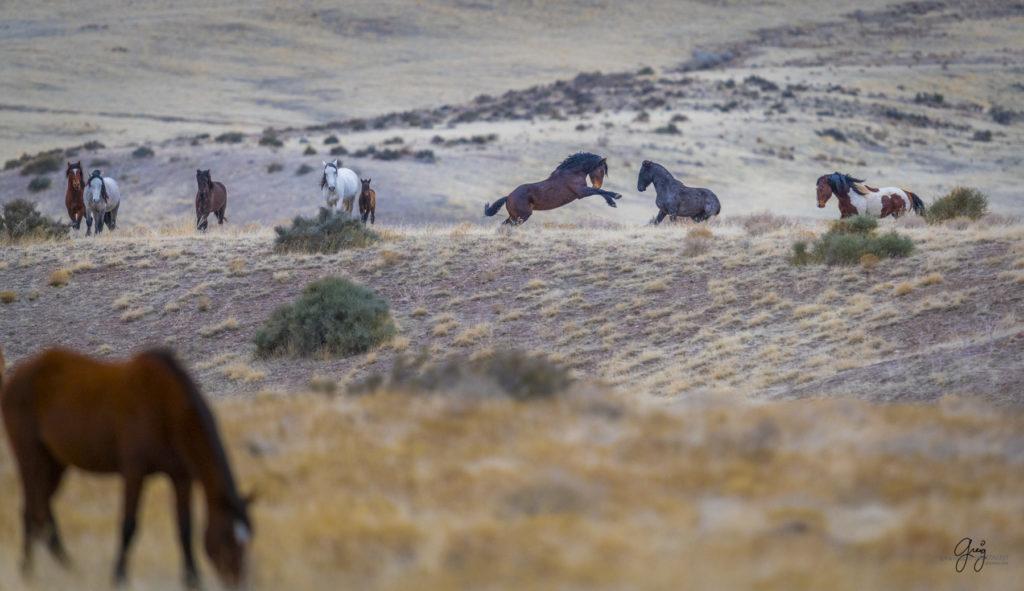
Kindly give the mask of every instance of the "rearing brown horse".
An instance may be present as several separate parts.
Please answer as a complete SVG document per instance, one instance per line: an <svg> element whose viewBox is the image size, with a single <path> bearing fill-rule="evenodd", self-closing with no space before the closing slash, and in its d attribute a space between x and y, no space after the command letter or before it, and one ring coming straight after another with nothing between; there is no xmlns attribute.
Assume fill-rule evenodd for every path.
<svg viewBox="0 0 1024 591"><path fill-rule="evenodd" d="M123 516L120 545L114 571L115 583L125 581L128 549L136 528L136 515L144 479L152 473L166 473L171 479L175 494L179 537L184 558L184 580L190 588L200 584L191 547L191 495L193 481L198 481L205 491L207 522L204 539L205 548L224 583L232 587L244 582L251 527L246 505L237 490L212 413L189 375L167 350L146 351L123 363L101 362L66 349L52 348L17 366L0 389L0 411L19 469L23 491L24 573L31 573L33 543L36 537L44 539L55 558L65 566L68 561L51 508L51 500L68 465L94 472L120 473L124 481Z"/></svg>
<svg viewBox="0 0 1024 591"><path fill-rule="evenodd" d="M485 216L494 216L504 203L509 215L504 224L519 224L525 222L535 210L550 210L566 204L574 200L593 195L601 195L610 207L616 207L615 200L621 198L621 194L601 190L604 178L609 173L606 158L590 153L581 152L568 157L543 181L520 185L507 196L485 206L484 211ZM588 186L586 182L588 176L593 186Z"/></svg>
<svg viewBox="0 0 1024 591"><path fill-rule="evenodd" d="M80 161L73 163L69 161L67 163L66 176L68 181L65 199L66 208L70 219L72 228L76 230L80 229L81 220L85 217L87 228L91 226L92 222L88 210L85 206L84 195L84 178Z"/></svg>

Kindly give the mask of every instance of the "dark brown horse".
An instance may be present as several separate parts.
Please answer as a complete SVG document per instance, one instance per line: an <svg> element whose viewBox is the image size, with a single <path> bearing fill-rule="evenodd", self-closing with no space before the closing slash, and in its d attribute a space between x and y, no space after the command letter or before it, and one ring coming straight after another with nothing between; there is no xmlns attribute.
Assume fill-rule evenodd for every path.
<svg viewBox="0 0 1024 591"><path fill-rule="evenodd" d="M72 227L76 230L80 230L80 225L82 218L86 219L86 225L88 229L92 223L91 217L85 205L84 196L84 176L81 165L81 160L74 163L67 161L66 177L68 182L65 199L65 203Z"/></svg>
<svg viewBox="0 0 1024 591"><path fill-rule="evenodd" d="M375 191L369 187L372 179L360 179L362 187L359 199L359 209L362 221L365 225L368 215L370 220L371 225L374 224L375 214Z"/></svg>
<svg viewBox="0 0 1024 591"><path fill-rule="evenodd" d="M223 582L232 587L244 582L251 526L245 501L239 496L213 415L192 379L170 353L159 349L142 353L124 363L101 362L66 349L54 348L45 351L14 368L0 391L0 410L20 472L23 494L24 560L23 573L31 573L33 541L41 537L59 562L66 565L68 561L51 508L51 500L68 465L92 472L120 473L124 481L123 516L119 551L113 575L117 583L125 580L128 549L136 528L136 514L145 478L154 473L166 473L172 481L176 500L178 529L184 560L185 585L196 587L199 581L191 546L191 496L193 481L198 481L205 491L207 522L204 539L205 549Z"/></svg>
<svg viewBox="0 0 1024 591"><path fill-rule="evenodd" d="M509 216L503 223L508 224L519 224L525 222L535 210L550 210L566 204L574 200L593 195L601 195L610 207L616 207L615 200L621 198L621 194L601 190L604 178L608 173L608 166L605 158L591 153L577 153L567 158L543 181L520 185L508 195L491 204L485 205L484 212L485 216L494 216L504 203ZM586 182L588 176L593 186L588 186Z"/></svg>
<svg viewBox="0 0 1024 591"><path fill-rule="evenodd" d="M208 226L208 216L213 212L216 216L220 225L226 221L225 213L227 200L226 189L223 183L211 180L210 169L204 171L197 169L196 174L198 188L195 200L196 208L196 226L198 231L205 232Z"/></svg>

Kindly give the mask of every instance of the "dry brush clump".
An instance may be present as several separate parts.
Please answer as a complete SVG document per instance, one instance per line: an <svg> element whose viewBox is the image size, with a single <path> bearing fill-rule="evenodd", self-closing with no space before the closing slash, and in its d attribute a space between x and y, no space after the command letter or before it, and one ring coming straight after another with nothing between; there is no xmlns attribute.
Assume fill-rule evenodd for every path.
<svg viewBox="0 0 1024 591"><path fill-rule="evenodd" d="M988 196L976 189L958 186L948 194L935 200L926 210L925 217L929 224L935 224L959 218L968 218L972 220L978 220L988 213Z"/></svg>
<svg viewBox="0 0 1024 591"><path fill-rule="evenodd" d="M277 253L291 252L333 253L345 248L359 248L368 246L379 240L379 235L357 220L345 214L334 212L326 208L320 208L317 218L295 217L290 228L279 226L274 229L276 234L274 249Z"/></svg>
<svg viewBox="0 0 1024 591"><path fill-rule="evenodd" d="M347 356L366 352L390 339L396 333L387 302L380 298L371 290L340 277L327 277L307 285L302 294L293 304L282 306L274 310L264 327L257 332L254 338L256 356L262 357L286 355L303 356L325 355L330 356Z"/></svg>
<svg viewBox="0 0 1024 591"><path fill-rule="evenodd" d="M18 243L28 241L42 241L64 239L68 236L68 226L37 211L35 203L22 199L15 199L3 205L3 211L0 217L0 234L4 235L9 243Z"/></svg>

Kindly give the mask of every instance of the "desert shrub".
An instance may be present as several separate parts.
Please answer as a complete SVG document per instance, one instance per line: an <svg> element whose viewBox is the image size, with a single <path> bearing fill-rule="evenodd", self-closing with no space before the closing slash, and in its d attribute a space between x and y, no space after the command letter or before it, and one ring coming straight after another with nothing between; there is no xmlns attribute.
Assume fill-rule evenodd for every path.
<svg viewBox="0 0 1024 591"><path fill-rule="evenodd" d="M343 146L339 145L331 148L329 152L331 156L337 156L342 155L340 156L348 155L348 150Z"/></svg>
<svg viewBox="0 0 1024 591"><path fill-rule="evenodd" d="M298 176L305 175L314 170L314 168L304 163L296 170L295 174Z"/></svg>
<svg viewBox="0 0 1024 591"><path fill-rule="evenodd" d="M226 132L215 137L215 141L219 143L240 143L244 141L245 135L240 132Z"/></svg>
<svg viewBox="0 0 1024 591"><path fill-rule="evenodd" d="M151 158L155 155L154 151L150 148L145 146L141 146L132 152L132 156L135 158Z"/></svg>
<svg viewBox="0 0 1024 591"><path fill-rule="evenodd" d="M82 147L86 150L91 151L102 149L106 147L105 145L98 141L93 140L85 143ZM205 136L208 137L208 135Z"/></svg>
<svg viewBox="0 0 1024 591"><path fill-rule="evenodd" d="M350 390L354 393L373 392L381 387L413 394L441 394L455 392L482 397L505 396L516 400L527 401L551 398L566 391L573 382L570 370L544 356L530 354L520 350L505 350L470 359L462 356L452 356L434 362L424 348L415 356L398 355L389 375L376 375L354 385Z"/></svg>
<svg viewBox="0 0 1024 591"><path fill-rule="evenodd" d="M110 166L111 162L107 159L99 158L100 159L95 159L91 161L89 166L92 168L101 168Z"/></svg>
<svg viewBox="0 0 1024 591"><path fill-rule="evenodd" d="M52 180L48 177L39 176L32 179L27 186L28 191L35 193L51 188Z"/></svg>
<svg viewBox="0 0 1024 591"><path fill-rule="evenodd" d="M933 224L960 217L967 217L975 221L987 214L988 204L988 199L985 194L975 189L957 186L946 196L938 198L927 208L925 216L927 221Z"/></svg>
<svg viewBox="0 0 1024 591"><path fill-rule="evenodd" d="M331 135L327 137L326 137L323 143L326 145L334 144L338 144L339 142L339 138L335 135Z"/></svg>
<svg viewBox="0 0 1024 591"><path fill-rule="evenodd" d="M859 264L864 256L869 254L881 259L896 257L906 257L912 252L914 247L911 240L894 232L890 232L880 236L876 235L877 220L861 216L855 216L833 222L829 230L809 247L807 241L799 241L793 244L790 262L799 265L815 262L831 265L850 265Z"/></svg>
<svg viewBox="0 0 1024 591"><path fill-rule="evenodd" d="M293 252L332 253L347 248L358 248L368 246L379 239L379 235L367 228L357 220L346 215L333 212L326 208L320 208L317 218L295 217L290 228L275 227L276 238L274 248L275 252Z"/></svg>
<svg viewBox="0 0 1024 591"><path fill-rule="evenodd" d="M766 210L764 211L748 215L743 218L742 224L748 233L755 236L759 236L784 227L791 225L791 221L787 218L773 214Z"/></svg>
<svg viewBox="0 0 1024 591"><path fill-rule="evenodd" d="M667 125L654 129L654 133L670 135L678 135L682 133L680 129L673 123L668 123Z"/></svg>
<svg viewBox="0 0 1024 591"><path fill-rule="evenodd" d="M67 225L44 215L37 211L35 203L22 199L16 199L3 205L3 214L0 218L0 231L4 232L10 240L14 242L24 239L32 238L49 239L59 239L67 237Z"/></svg>
<svg viewBox="0 0 1024 591"><path fill-rule="evenodd" d="M272 127L268 127L263 132L258 142L259 145L264 146L279 147L283 146L283 142L277 137L277 132Z"/></svg>
<svg viewBox="0 0 1024 591"><path fill-rule="evenodd" d="M33 175L39 175L51 173L59 171L61 166L60 160L54 157L48 156L44 156L33 161L25 165L22 169L20 174L24 176Z"/></svg>
<svg viewBox="0 0 1024 591"><path fill-rule="evenodd" d="M636 72L636 76L645 76L652 75L655 73L652 67L646 66Z"/></svg>
<svg viewBox="0 0 1024 591"><path fill-rule="evenodd" d="M433 151L428 149L420 150L414 153L414 157L415 159L425 163L432 164L436 162L436 157Z"/></svg>
<svg viewBox="0 0 1024 591"><path fill-rule="evenodd" d="M274 173L279 172L284 169L283 164L277 163L270 163L267 168L267 173L270 174Z"/></svg>
<svg viewBox="0 0 1024 591"><path fill-rule="evenodd" d="M0 291L0 303L7 304L13 303L17 301L17 295L12 291L8 291Z"/></svg>
<svg viewBox="0 0 1024 591"><path fill-rule="evenodd" d="M273 311L265 326L254 337L257 355L262 357L285 355L307 356L318 355L347 356L365 352L391 338L395 330L387 303L371 290L340 277L326 277L306 286L302 294L293 304L281 306Z"/></svg>
<svg viewBox="0 0 1024 591"><path fill-rule="evenodd" d="M307 145L303 153L303 155L314 155L317 153L315 149L310 145Z"/></svg>

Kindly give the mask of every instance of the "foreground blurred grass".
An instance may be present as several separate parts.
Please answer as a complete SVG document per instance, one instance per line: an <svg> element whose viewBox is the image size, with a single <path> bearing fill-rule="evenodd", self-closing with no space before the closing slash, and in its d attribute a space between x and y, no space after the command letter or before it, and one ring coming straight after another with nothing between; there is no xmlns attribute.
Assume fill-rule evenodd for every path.
<svg viewBox="0 0 1024 591"><path fill-rule="evenodd" d="M254 584L261 589L629 588L634 589L907 589L1012 588L1024 547L1024 418L1018 410L995 410L970 400L947 398L934 405L881 405L851 400L751 403L724 396L694 396L685 401L623 395L579 385L561 398L523 403L508 399L453 395L410 396L387 392L355 397L330 397L310 394L222 400L214 403L241 484L257 492ZM38 562L39 588L106 588L115 545L120 486L116 479L71 474L59 496L57 514L76 565L73 575L59 572L47 557ZM162 481L146 493L140 538L132 562L134 588L178 589L179 559L171 522L169 488ZM17 571L20 493L7 443L0 450L0 497L0 589L22 588ZM952 548L964 535L986 540L990 561L980 573L954 571ZM1008 555L1009 565L995 564L997 555Z"/></svg>

